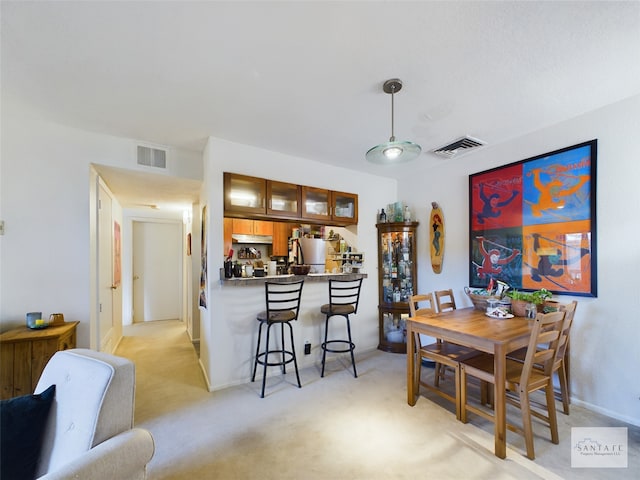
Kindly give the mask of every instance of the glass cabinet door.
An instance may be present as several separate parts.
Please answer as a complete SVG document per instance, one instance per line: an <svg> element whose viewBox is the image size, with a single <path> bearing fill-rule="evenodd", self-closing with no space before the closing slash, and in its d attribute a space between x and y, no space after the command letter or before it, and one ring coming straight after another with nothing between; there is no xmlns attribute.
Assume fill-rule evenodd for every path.
<svg viewBox="0 0 640 480"><path fill-rule="evenodd" d="M397 353L406 353L406 320L410 313L409 303L410 297L418 292L417 281L417 232L418 222L377 223L378 235L379 297L379 343L378 348L385 351Z"/></svg>
<svg viewBox="0 0 640 480"><path fill-rule="evenodd" d="M414 294L414 280L415 276L413 255L414 243L414 233L407 231L397 231L395 232L387 232L381 234L382 288L383 286L382 297L383 303L404 303L408 302L410 296Z"/></svg>
<svg viewBox="0 0 640 480"><path fill-rule="evenodd" d="M300 217L300 188L298 185L268 180L267 183L267 196L268 200L267 207L267 213L271 215L275 215L291 217Z"/></svg>
<svg viewBox="0 0 640 480"><path fill-rule="evenodd" d="M357 195L348 193L337 192L333 191L332 194L332 219L340 221L350 221L350 223L357 223L358 217Z"/></svg>
<svg viewBox="0 0 640 480"><path fill-rule="evenodd" d="M224 173L224 190L225 194L224 203L225 212L231 212L254 213L265 214L266 210L265 202L266 194L266 179L228 173Z"/></svg>
<svg viewBox="0 0 640 480"><path fill-rule="evenodd" d="M302 217L311 219L330 220L330 190L322 189L312 187L302 186Z"/></svg>

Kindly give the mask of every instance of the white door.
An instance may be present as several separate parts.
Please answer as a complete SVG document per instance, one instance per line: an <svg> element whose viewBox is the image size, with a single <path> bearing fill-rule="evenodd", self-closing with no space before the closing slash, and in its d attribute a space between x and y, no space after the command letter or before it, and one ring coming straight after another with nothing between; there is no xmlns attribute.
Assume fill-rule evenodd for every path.
<svg viewBox="0 0 640 480"><path fill-rule="evenodd" d="M164 223L133 221L133 323L157 320L181 319L182 277L182 223Z"/></svg>
<svg viewBox="0 0 640 480"><path fill-rule="evenodd" d="M99 305L98 312L97 344L99 351L111 353L113 345L113 282L113 235L112 198L100 183L98 191L98 243L97 247L98 253L98 281L99 285L98 298Z"/></svg>

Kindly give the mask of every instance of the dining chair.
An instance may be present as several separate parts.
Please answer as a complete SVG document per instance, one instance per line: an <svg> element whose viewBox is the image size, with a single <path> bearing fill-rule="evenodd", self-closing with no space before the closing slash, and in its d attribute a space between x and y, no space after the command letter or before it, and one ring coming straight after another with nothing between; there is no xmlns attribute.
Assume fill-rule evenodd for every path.
<svg viewBox="0 0 640 480"><path fill-rule="evenodd" d="M419 391L419 387L423 386L429 390L454 403L456 410L456 418L460 419L459 384L460 386L459 364L460 360L480 353L473 349L437 339L435 343L422 345L420 335L415 333L416 352L411 353L416 356L414 375L417 395ZM412 295L409 302L411 318L423 315L433 315L437 313L432 293ZM451 367L454 372L455 397L439 387L439 382L441 374L441 369L445 366ZM435 362L434 379L433 385L421 379L421 365L423 359Z"/></svg>
<svg viewBox="0 0 640 480"><path fill-rule="evenodd" d="M299 281L287 283L265 282L265 298L266 310L258 313L257 318L259 323L258 336L252 378L252 383L255 379L258 364L263 365L263 373L261 395L264 399L265 386L268 366L281 366L283 374L286 374L286 364L293 362L295 370L298 387L301 387L294 342L293 331L291 322L297 320L300 308L301 297L304 280ZM270 332L273 325L280 325L281 341L280 347L271 348L270 343ZM290 349L286 349L285 325L289 327L290 339ZM263 327L267 328L264 349L260 352ZM275 357L271 361L270 357Z"/></svg>
<svg viewBox="0 0 640 480"><path fill-rule="evenodd" d="M345 280L329 279L329 303L321 306L321 311L325 316L325 327L324 342L320 345L323 351L321 377L324 377L326 352L343 353L350 352L354 376L357 378L357 373L354 355L355 345L352 340L350 321L349 315L358 313L357 311L362 282L362 278L354 280ZM328 339L329 331L329 319L335 316L341 316L345 318L347 338L337 339Z"/></svg>
<svg viewBox="0 0 640 480"><path fill-rule="evenodd" d="M535 416L545 421L551 430L551 442L558 445L559 441L552 376L552 371L561 337L565 314L562 310L545 314L539 313L535 319L524 363L507 357L505 370L506 374L505 388L507 392L506 402L521 408L522 427L507 422L507 428L524 435L527 457L533 461L535 457L531 416ZM471 412L494 422L494 417L491 411L469 404L467 400L467 378L472 377L495 385L494 355L483 353L462 361L460 368L460 385L461 421L467 424L467 412ZM546 411L531 409L530 393L545 389ZM534 367L539 364L542 368Z"/></svg>
<svg viewBox="0 0 640 480"><path fill-rule="evenodd" d="M560 306L560 310L565 312L565 316L556 356L553 366L553 373L557 374L560 388L559 399L562 403L563 407L563 413L569 416L570 410L570 394L568 382L568 353L570 333L577 306L577 301L574 301ZM526 356L526 347L507 355L510 359L523 362ZM536 365L537 369L542 366Z"/></svg>
<svg viewBox="0 0 640 480"><path fill-rule="evenodd" d="M439 290L434 292L435 299L438 311L441 312L448 311L456 309L456 305L454 295L452 289L447 289L445 290Z"/></svg>
<svg viewBox="0 0 640 480"><path fill-rule="evenodd" d="M442 312L454 310L456 309L455 297L452 289L448 289L444 290L439 290L434 292L435 300L438 312ZM445 374L448 367L442 364L437 364L435 373L434 384L439 387L439 381L445 378Z"/></svg>

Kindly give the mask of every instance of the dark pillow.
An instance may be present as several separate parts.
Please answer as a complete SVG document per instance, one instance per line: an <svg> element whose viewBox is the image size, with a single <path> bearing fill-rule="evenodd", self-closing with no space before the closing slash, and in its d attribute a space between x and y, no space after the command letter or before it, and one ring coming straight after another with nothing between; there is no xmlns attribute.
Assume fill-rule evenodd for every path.
<svg viewBox="0 0 640 480"><path fill-rule="evenodd" d="M23 396L0 401L0 479L5 480L23 480L35 478L35 474L42 446L43 436L49 413L55 394L55 385L52 385L42 393Z"/></svg>

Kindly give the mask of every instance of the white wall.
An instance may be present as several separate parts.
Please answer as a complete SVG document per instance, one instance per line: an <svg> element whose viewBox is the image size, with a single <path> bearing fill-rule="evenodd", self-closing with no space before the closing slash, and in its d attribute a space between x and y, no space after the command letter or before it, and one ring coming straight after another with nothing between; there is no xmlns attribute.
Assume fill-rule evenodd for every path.
<svg viewBox="0 0 640 480"><path fill-rule="evenodd" d="M640 203L640 145L637 140L640 129L640 97L633 98L494 147L490 146L458 159L442 160L442 167L414 171L401 184L402 193L410 203L415 204L419 220L419 285L422 292L452 287L459 301L471 305L462 290L468 282L468 175L474 173L597 138L598 142L597 183L598 298L574 297L579 302L574 324L571 343L571 388L574 401L611 416L640 426L640 377L636 368L640 363L640 350L637 345L640 334L638 314L640 310L640 283L637 272L640 261L640 224L637 220L637 207ZM441 275L433 274L429 263L428 222L431 201L437 201L444 211L446 232L444 266ZM571 301L573 297L561 296L560 300Z"/></svg>
<svg viewBox="0 0 640 480"><path fill-rule="evenodd" d="M19 108L13 108L10 102L2 102L2 127L0 197L6 233L0 237L0 330L4 331L13 327L23 325L25 312L37 310L44 313L63 312L67 321L81 321L78 330L78 346L90 347L89 323L95 309L95 293L90 286L95 280L95 251L91 250L95 226L90 219L90 211L95 210L94 199L95 172L91 172L91 163L135 169L135 140L98 134L56 124ZM186 178L197 178L202 166L200 153L172 150L172 163L168 161L171 172Z"/></svg>
<svg viewBox="0 0 640 480"><path fill-rule="evenodd" d="M260 298L244 299L228 287L223 287L217 279L223 259L223 172L227 171L299 184L359 194L359 222L357 226L358 250L365 252L365 270L370 277L364 280L359 310L352 323L354 341L361 352L378 346L377 281L377 234L375 226L377 210L394 200L397 194L395 180L368 175L342 168L329 166L310 160L269 151L210 137L204 154L206 199L209 215L209 308L201 313L201 359L211 390L248 381L246 364L253 356L255 344L249 341L238 340L238 335L248 338L257 333L255 316L264 306L263 293L251 292ZM300 334L300 341L305 334L311 339L316 338L321 319L314 314L327 299L316 288L305 285L309 297L302 296L309 315L294 327L308 332ZM238 304L242 304L250 330L243 329L239 335L236 322ZM313 363L316 358L312 356L299 356L303 367ZM326 282L322 287L322 293L328 288ZM296 347L302 351L302 343ZM356 227L348 227L354 232Z"/></svg>

